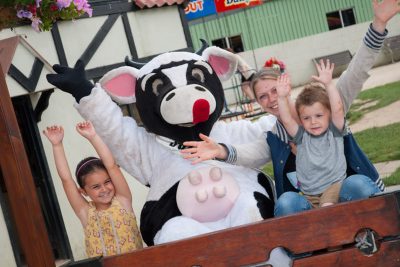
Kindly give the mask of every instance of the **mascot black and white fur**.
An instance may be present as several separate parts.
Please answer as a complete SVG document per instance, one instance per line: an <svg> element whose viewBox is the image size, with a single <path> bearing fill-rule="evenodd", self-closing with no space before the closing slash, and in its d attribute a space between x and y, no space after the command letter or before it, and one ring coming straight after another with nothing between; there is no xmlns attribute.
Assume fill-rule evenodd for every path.
<svg viewBox="0 0 400 267"><path fill-rule="evenodd" d="M181 145L184 141L199 140L199 133L209 135L218 142L232 143L236 144L250 142L274 125L275 119L268 116L253 124L247 121L228 123L218 121L224 105L224 93L221 82L230 78L237 69L237 55L216 47L207 47L201 53L179 52L169 52L157 56L142 66L128 60L128 65L112 70L94 85L86 78L83 63L79 60L74 68L57 65L52 66L56 73L47 75L48 81L62 90L73 95L77 102L75 106L84 119L91 121L99 134L111 149L119 165L144 185L149 186L149 194L141 214L140 228L144 241L149 245L159 244L262 220L273 216L274 201L271 185L266 177L260 171L217 161L208 161L194 165L159 140L169 139L170 143ZM123 115L120 108L113 100L119 103L136 103L144 127L139 127L134 119Z"/></svg>

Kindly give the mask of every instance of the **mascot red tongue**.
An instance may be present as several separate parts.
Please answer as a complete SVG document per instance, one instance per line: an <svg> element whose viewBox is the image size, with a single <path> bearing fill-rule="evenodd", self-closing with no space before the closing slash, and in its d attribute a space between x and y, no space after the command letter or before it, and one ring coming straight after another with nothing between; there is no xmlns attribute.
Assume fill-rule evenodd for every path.
<svg viewBox="0 0 400 267"><path fill-rule="evenodd" d="M203 99L199 99L194 103L193 110L193 124L197 124L201 122L207 121L208 117L209 117L210 107L210 106L207 100Z"/></svg>

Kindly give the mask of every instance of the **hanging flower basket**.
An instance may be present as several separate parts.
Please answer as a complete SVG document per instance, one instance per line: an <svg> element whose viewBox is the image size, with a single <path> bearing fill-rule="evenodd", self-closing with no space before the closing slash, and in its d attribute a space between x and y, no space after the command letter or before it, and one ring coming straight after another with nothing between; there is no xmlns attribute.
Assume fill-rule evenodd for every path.
<svg viewBox="0 0 400 267"><path fill-rule="evenodd" d="M92 9L87 0L0 0L4 3L0 3L0 12L5 12L6 17L1 14L0 21L0 29L6 27L13 27L16 25L26 23L30 23L33 29L38 32L50 30L53 24L58 20L72 20L86 14L90 17L92 14Z"/></svg>

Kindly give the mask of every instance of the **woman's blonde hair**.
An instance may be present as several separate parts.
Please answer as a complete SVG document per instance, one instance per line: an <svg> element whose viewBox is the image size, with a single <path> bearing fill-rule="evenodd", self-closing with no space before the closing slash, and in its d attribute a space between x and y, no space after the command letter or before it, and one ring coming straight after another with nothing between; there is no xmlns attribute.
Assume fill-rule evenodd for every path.
<svg viewBox="0 0 400 267"><path fill-rule="evenodd" d="M275 68L268 67L264 67L254 74L254 75L251 80L250 86L255 96L256 96L255 89L256 84L261 80L277 80L277 79L281 74L280 70L279 70Z"/></svg>

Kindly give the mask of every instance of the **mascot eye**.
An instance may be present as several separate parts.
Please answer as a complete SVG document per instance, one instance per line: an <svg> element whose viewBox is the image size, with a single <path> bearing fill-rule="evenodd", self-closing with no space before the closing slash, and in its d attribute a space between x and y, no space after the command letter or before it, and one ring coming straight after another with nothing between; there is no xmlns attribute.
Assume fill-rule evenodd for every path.
<svg viewBox="0 0 400 267"><path fill-rule="evenodd" d="M192 68L192 76L199 81L203 83L204 83L205 79L204 74L202 70L198 68L194 68L193 70Z"/></svg>
<svg viewBox="0 0 400 267"><path fill-rule="evenodd" d="M162 80L160 79L155 79L152 84L152 89L154 94L157 96L159 95L159 92L163 85L164 84Z"/></svg>

